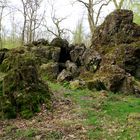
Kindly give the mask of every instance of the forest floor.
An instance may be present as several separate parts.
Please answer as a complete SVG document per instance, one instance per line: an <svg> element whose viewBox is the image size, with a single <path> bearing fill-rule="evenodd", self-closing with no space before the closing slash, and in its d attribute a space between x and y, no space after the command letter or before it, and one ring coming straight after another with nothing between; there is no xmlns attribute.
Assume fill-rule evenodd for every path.
<svg viewBox="0 0 140 140"><path fill-rule="evenodd" d="M53 110L47 111L42 107L42 111L34 116L34 117L28 120L23 119L19 118L10 120L0 120L0 140L140 140L140 98L133 96L125 96L127 95L109 93L105 91L96 92L85 89L71 90L66 83L62 85L56 83L48 82L49 86L52 90L54 95L55 100L53 104Z"/></svg>

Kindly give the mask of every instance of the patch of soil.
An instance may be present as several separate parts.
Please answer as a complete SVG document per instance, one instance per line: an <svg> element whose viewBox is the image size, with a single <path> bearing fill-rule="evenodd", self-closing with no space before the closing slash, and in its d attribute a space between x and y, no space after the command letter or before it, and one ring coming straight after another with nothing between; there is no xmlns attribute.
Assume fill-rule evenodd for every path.
<svg viewBox="0 0 140 140"><path fill-rule="evenodd" d="M29 138L33 139L42 140L47 140L45 139L51 140L55 139L66 140L88 140L88 137L86 136L87 130L83 125L82 122L82 118L76 114L75 109L77 107L76 104L72 103L71 99L62 97L62 93L64 92L63 90L59 93L54 93L55 96L56 94L57 101L56 98L53 104L53 109L50 113L46 110L44 105L42 105L42 110L40 113L36 114L36 116L31 119L27 120L19 118L11 120L8 120L0 121L0 139L3 140L8 140L12 139L19 140L25 140Z"/></svg>

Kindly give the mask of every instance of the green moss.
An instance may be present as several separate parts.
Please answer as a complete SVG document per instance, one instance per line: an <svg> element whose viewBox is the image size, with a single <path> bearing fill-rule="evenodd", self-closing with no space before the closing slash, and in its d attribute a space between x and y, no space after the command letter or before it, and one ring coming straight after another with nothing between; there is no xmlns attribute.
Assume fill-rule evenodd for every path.
<svg viewBox="0 0 140 140"><path fill-rule="evenodd" d="M16 57L20 58L19 59L16 63L14 67L9 70L3 79L0 84L1 98L1 113L4 118L11 118L16 117L19 113L22 118L28 118L32 117L35 113L40 111L40 108L43 103L47 105L46 106L48 109L51 108L51 94L49 90L47 85L43 83L39 77L38 72L36 67L35 62L29 55L21 55ZM13 58L16 59L18 58Z"/></svg>
<svg viewBox="0 0 140 140"><path fill-rule="evenodd" d="M3 81L0 81L0 96L2 96L2 91Z"/></svg>
<svg viewBox="0 0 140 140"><path fill-rule="evenodd" d="M6 57L3 62L0 66L0 71L3 72L7 72L12 69L16 68L18 65L22 63L22 60L24 64L25 63L26 63L30 60L34 60L35 58L34 54L32 54L28 52L27 52L22 48L15 48L17 49L13 49L8 52ZM24 62L23 59L23 57L24 58Z"/></svg>
<svg viewBox="0 0 140 140"><path fill-rule="evenodd" d="M2 116L0 117L10 119L12 118L15 118L17 116L16 111L16 110L15 106L13 106L10 99L6 99L8 98L6 96L2 96L1 98L0 96L1 104L1 109L0 107L1 111L0 109Z"/></svg>
<svg viewBox="0 0 140 140"><path fill-rule="evenodd" d="M17 138L18 139L31 139L36 135L37 131L36 129L32 129L30 128L31 129L21 130L17 130L15 134L15 135Z"/></svg>
<svg viewBox="0 0 140 140"><path fill-rule="evenodd" d="M27 109L23 109L20 113L20 114L23 118L28 119L32 117L33 116L33 112L31 110Z"/></svg>
<svg viewBox="0 0 140 140"><path fill-rule="evenodd" d="M102 90L106 90L106 88L104 84L104 83L97 79L96 81L95 79L93 80L87 81L87 85L88 89L93 90L97 90L98 91Z"/></svg>
<svg viewBox="0 0 140 140"><path fill-rule="evenodd" d="M48 79L48 80L52 81L56 80L59 70L59 66L58 63L50 61L49 63L41 65L40 67L40 71L39 71L41 76L43 77L47 77Z"/></svg>
<svg viewBox="0 0 140 140"><path fill-rule="evenodd" d="M93 79L93 78L95 74L89 71L84 71L82 72L81 72L79 77L84 80L87 81L85 80L89 80Z"/></svg>
<svg viewBox="0 0 140 140"><path fill-rule="evenodd" d="M49 140L58 140L63 139L63 135L62 132L56 131L52 131L48 133L47 132L47 136L45 138Z"/></svg>

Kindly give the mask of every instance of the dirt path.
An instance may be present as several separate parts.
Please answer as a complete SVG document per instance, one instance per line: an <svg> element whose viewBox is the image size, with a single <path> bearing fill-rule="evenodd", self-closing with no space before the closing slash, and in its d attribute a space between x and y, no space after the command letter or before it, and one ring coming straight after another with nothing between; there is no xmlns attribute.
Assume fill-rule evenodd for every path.
<svg viewBox="0 0 140 140"><path fill-rule="evenodd" d="M29 140L27 139L43 140L88 140L87 136L86 135L86 129L83 125L83 118L80 116L78 116L75 110L79 109L79 106L74 103L70 98L65 98L64 95L65 89L60 88L60 91L54 92L54 94L56 99L53 104L54 108L51 112L46 111L44 107L42 105L42 112L37 114L36 116L31 119L27 120L22 119L18 118L13 120L10 120L0 121L0 139L3 140Z"/></svg>

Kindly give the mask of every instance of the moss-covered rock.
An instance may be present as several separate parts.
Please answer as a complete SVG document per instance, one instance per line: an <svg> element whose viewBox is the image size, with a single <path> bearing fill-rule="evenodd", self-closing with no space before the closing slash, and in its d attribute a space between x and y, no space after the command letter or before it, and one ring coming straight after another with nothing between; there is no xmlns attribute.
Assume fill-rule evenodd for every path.
<svg viewBox="0 0 140 140"><path fill-rule="evenodd" d="M23 48L15 48L17 49L13 49L7 52L5 58L0 66L0 71L3 72L7 72L11 69L15 67L18 67L16 66L20 63L17 62L23 61L21 59L21 56L25 56L23 57L28 59L29 56L30 58L34 56L29 53L26 53L26 50Z"/></svg>
<svg viewBox="0 0 140 140"><path fill-rule="evenodd" d="M136 25L133 21L133 12L129 10L115 10L110 14L108 15L102 25L101 25L96 29L94 34L93 37L93 45L92 43L93 48L89 49L92 50L89 52L96 51L100 54L101 58L101 60L95 73L90 79L89 79L85 81L89 81L89 87L98 87L99 83L103 83L107 90L114 92L121 92L127 94L133 94L140 93L140 89L138 85L136 85L135 81L136 79L140 80L140 55L139 57L140 51L140 26ZM94 67L94 63L92 66Z"/></svg>
<svg viewBox="0 0 140 140"><path fill-rule="evenodd" d="M133 22L133 12L129 10L115 10L110 14L108 15L102 25L99 26L95 31L93 35L93 45L96 46L97 44L104 45L112 44L114 45L126 43L127 44L137 41L140 39L140 27L134 23Z"/></svg>
<svg viewBox="0 0 140 140"><path fill-rule="evenodd" d="M73 76L71 72L64 69L58 76L57 79L58 82L69 81L73 79Z"/></svg>
<svg viewBox="0 0 140 140"><path fill-rule="evenodd" d="M14 56L16 61L12 64L15 66L11 65L11 69L7 72L6 76L3 78L2 83L2 93L0 97L1 104L0 105L0 111L2 115L2 117L7 118L14 118L19 115L24 118L28 118L32 116L33 116L33 114L39 111L40 111L41 104L45 103L47 108L49 109L51 105L51 95L47 85L42 82L39 77L35 62L31 57L24 55L20 55Z"/></svg>
<svg viewBox="0 0 140 140"><path fill-rule="evenodd" d="M99 67L101 60L102 59L100 54L96 51L93 49L86 49L82 57L83 64L87 70L88 70L92 72L96 72Z"/></svg>
<svg viewBox="0 0 140 140"><path fill-rule="evenodd" d="M63 48L67 48L69 44L67 40L60 38L55 38L51 41L50 45L53 46Z"/></svg>
<svg viewBox="0 0 140 140"><path fill-rule="evenodd" d="M0 49L0 65L2 63L5 58L5 56L8 51L8 49L4 48L2 49Z"/></svg>
<svg viewBox="0 0 140 140"><path fill-rule="evenodd" d="M129 74L125 72L125 70L116 65L107 64L103 64L98 71L95 72L97 73L92 73L87 71L83 71L80 75L80 78L84 80L86 83L87 87L91 90L106 90L114 92L114 93L119 92L129 95L127 94L133 94L135 93L135 89L134 78Z"/></svg>
<svg viewBox="0 0 140 140"><path fill-rule="evenodd" d="M66 61L65 66L66 66L66 70L70 72L71 72L73 77L77 77L79 74L79 70L76 64L72 62L71 63L68 59L68 61Z"/></svg>
<svg viewBox="0 0 140 140"><path fill-rule="evenodd" d="M85 83L84 81L80 80L77 79L77 80L70 81L70 85L69 85L72 90L79 89L80 89L84 88L86 84Z"/></svg>
<svg viewBox="0 0 140 140"><path fill-rule="evenodd" d="M56 62L50 62L46 64L42 64L40 67L40 74L43 76L48 76L46 77L50 80L55 80L57 77L59 73L59 64Z"/></svg>
<svg viewBox="0 0 140 140"><path fill-rule="evenodd" d="M77 66L79 66L83 65L83 58L82 57L86 49L86 46L83 44L79 44L81 45L77 45L74 47L73 48L70 52L70 55L72 62L76 63Z"/></svg>
<svg viewBox="0 0 140 140"><path fill-rule="evenodd" d="M37 41L33 41L32 44L36 46L42 46L40 45L48 46L49 44L48 40L46 40L43 38L39 39Z"/></svg>
<svg viewBox="0 0 140 140"><path fill-rule="evenodd" d="M94 79L92 80L86 81L87 85L87 88L91 90L95 90L99 91L102 90L106 90L106 88L103 82L102 82L98 79Z"/></svg>
<svg viewBox="0 0 140 140"><path fill-rule="evenodd" d="M51 46L41 46L39 47L33 47L30 51L33 55L34 53L35 59L35 61L40 65L44 63L47 63L51 60L55 62L58 62L60 58L61 49L57 47Z"/></svg>

